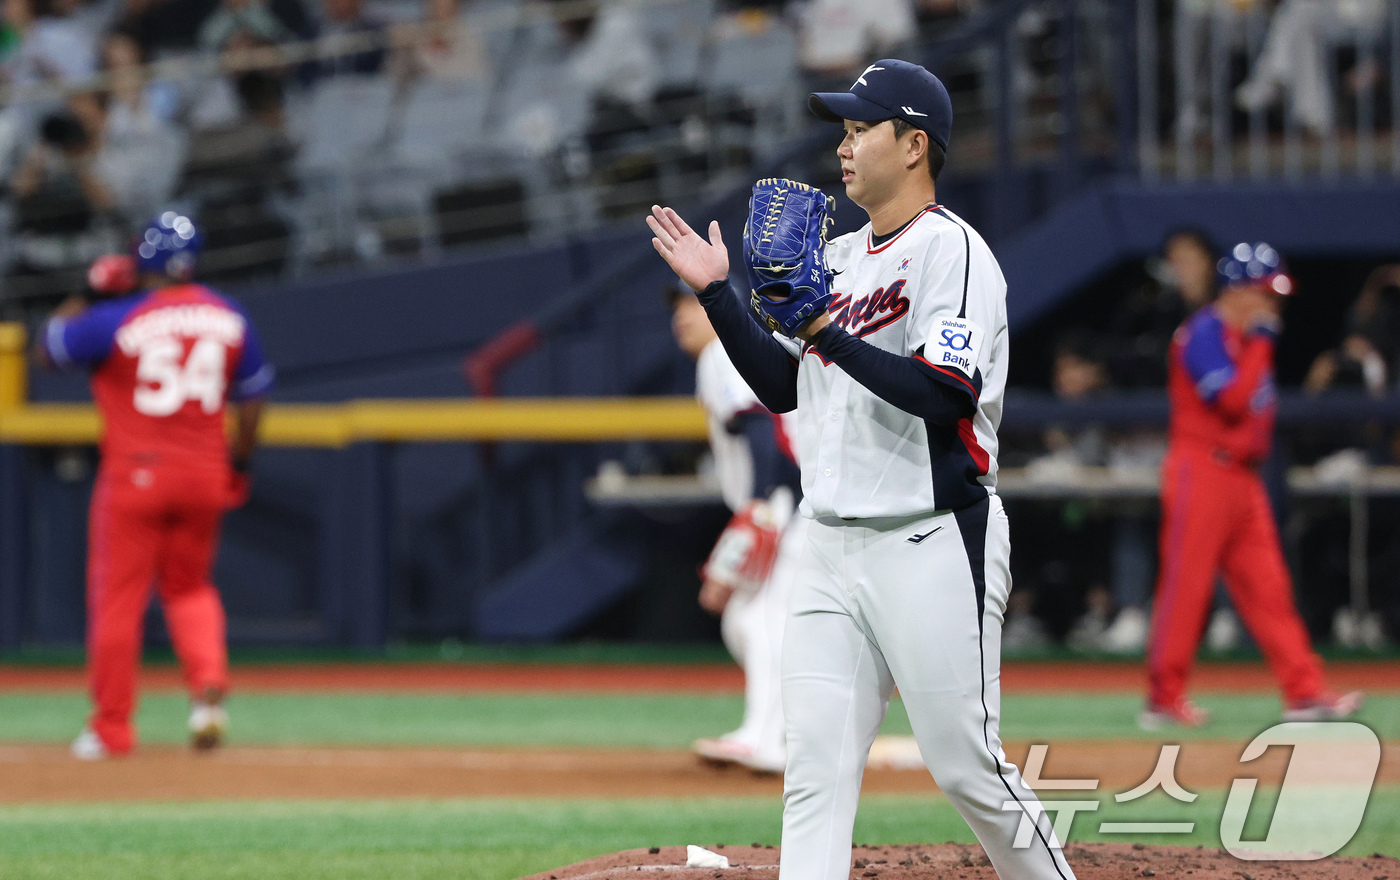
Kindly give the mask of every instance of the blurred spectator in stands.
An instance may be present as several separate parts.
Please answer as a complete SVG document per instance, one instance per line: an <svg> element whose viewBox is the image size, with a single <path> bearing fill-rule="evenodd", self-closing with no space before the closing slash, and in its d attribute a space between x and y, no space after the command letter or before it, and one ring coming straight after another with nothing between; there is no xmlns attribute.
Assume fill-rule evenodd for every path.
<svg viewBox="0 0 1400 880"><path fill-rule="evenodd" d="M55 0L4 0L3 11L6 24L18 37L18 47L6 64L5 75L10 84L21 89L43 83L61 84L84 81L96 72L96 33L86 23L64 14L63 9Z"/></svg>
<svg viewBox="0 0 1400 880"><path fill-rule="evenodd" d="M296 33L274 13L266 0L222 0L217 10L205 20L200 27L197 40L201 49L211 52L220 52L229 46L231 40L240 33L248 33L265 43L280 43L295 39Z"/></svg>
<svg viewBox="0 0 1400 880"><path fill-rule="evenodd" d="M91 93L81 93L70 98L65 109L46 116L41 123L39 140L32 146L9 182L10 191L18 198L17 222L21 229L29 228L44 231L78 231L85 228L93 214L110 212L117 204L112 188L102 178L97 162L102 140L103 113L99 96Z"/></svg>
<svg viewBox="0 0 1400 880"><path fill-rule="evenodd" d="M1381 38L1387 9L1385 0L1282 0L1272 16L1262 51L1249 77L1235 92L1236 103L1247 112L1262 111L1286 95L1291 118L1320 136L1335 126L1336 100L1330 83L1331 47L1340 44L1374 43Z"/></svg>
<svg viewBox="0 0 1400 880"><path fill-rule="evenodd" d="M363 0L324 0L324 18L320 34L327 44L327 48L333 51L338 43L354 43L343 47L349 50L321 58L315 66L316 76L329 77L348 74L373 75L383 71L388 57L386 28L384 23L365 14Z"/></svg>
<svg viewBox="0 0 1400 880"><path fill-rule="evenodd" d="M946 35L960 21L981 7L983 0L917 0L915 12L918 24L918 39L921 44L930 44Z"/></svg>
<svg viewBox="0 0 1400 880"><path fill-rule="evenodd" d="M458 0L426 0L422 22L404 27L396 36L395 43L405 43L411 48L402 55L406 78L422 78L446 82L486 81L492 72L486 43L471 25Z"/></svg>
<svg viewBox="0 0 1400 880"><path fill-rule="evenodd" d="M575 0L564 0L555 4L558 11L576 10L557 19L568 57L569 72L576 80L588 87L594 96L618 100L640 107L650 102L656 91L660 65L637 12L623 3L580 4Z"/></svg>
<svg viewBox="0 0 1400 880"><path fill-rule="evenodd" d="M294 189L291 166L296 151L287 134L282 80L267 71L253 70L239 74L236 83L241 112L235 121L192 134L179 195L196 202L211 252L235 253L237 261L222 260L207 268L223 280L234 280L279 271L286 261L290 231L277 210L276 198Z"/></svg>
<svg viewBox="0 0 1400 880"><path fill-rule="evenodd" d="M520 56L507 69L506 98L498 103L512 110L504 133L510 147L539 158L566 149L564 165L575 178L586 172L589 160L582 146L598 104L623 122L608 126L613 128L642 113L655 95L661 66L636 10L625 3L601 4L587 0L536 0L532 9L545 20L526 31Z"/></svg>
<svg viewBox="0 0 1400 880"><path fill-rule="evenodd" d="M1246 23L1253 12L1266 4L1269 0L1179 0L1175 7L1174 41L1169 58L1173 66L1173 80L1178 91L1176 127L1184 137L1191 138L1210 129L1212 109L1223 113L1229 118L1231 106L1213 107L1212 62L1215 40L1219 40L1229 52L1243 52L1246 44Z"/></svg>
<svg viewBox="0 0 1400 880"><path fill-rule="evenodd" d="M1400 265L1380 265L1370 273L1346 315L1341 344L1316 356L1303 383L1304 392L1315 395L1335 389L1363 389L1372 397L1383 397L1393 392L1400 363ZM1306 507L1299 509L1289 530L1296 536L1301 572L1298 602L1313 634L1321 636L1330 628L1332 637L1345 647L1381 648L1386 636L1375 617L1352 610L1350 593L1353 523L1345 509ZM1400 430L1378 423L1306 426L1291 433L1291 450L1300 460L1316 459L1314 473L1323 480L1344 482L1361 477L1368 466L1400 463ZM1400 632L1400 579L1400 503L1381 495L1365 502L1370 534L1367 604L1386 618L1392 634Z"/></svg>
<svg viewBox="0 0 1400 880"><path fill-rule="evenodd" d="M146 57L159 57L165 53L194 48L201 23L217 7L217 0L124 0L114 28L130 35L137 41Z"/></svg>
<svg viewBox="0 0 1400 880"><path fill-rule="evenodd" d="M1077 645L1090 635L1083 621L1075 622L1085 604L1099 612L1091 618L1099 623L1094 635L1104 627L1110 607L1102 543L1089 537L1095 526L1091 503L1081 498L1040 504L1036 515L1018 517L1021 564L1030 566L1013 576L1019 597L1012 603L1002 642L1009 650L1043 645L1050 636L1070 636ZM1075 481L1080 468L1104 465L1107 438L1101 426L1054 425L1046 430L1042 439L1047 453L1029 462L1026 470L1031 479L1047 482ZM1070 329L1057 340L1053 356L1051 386L1057 400L1076 403L1103 391L1108 385L1100 340L1085 329Z"/></svg>
<svg viewBox="0 0 1400 880"><path fill-rule="evenodd" d="M236 83L241 110L238 118L228 124L194 133L191 137L180 191L181 195L217 201L261 201L268 192L286 186L291 177L289 168L295 149L286 132L283 89L280 79L265 71L248 71L238 76Z"/></svg>
<svg viewBox="0 0 1400 880"><path fill-rule="evenodd" d="M1348 310L1345 337L1339 347L1321 353L1314 361L1304 382L1304 389L1312 393L1339 386L1363 387L1372 396L1386 396L1393 385L1400 349L1400 265L1385 265L1374 270L1367 279L1358 297Z"/></svg>
<svg viewBox="0 0 1400 880"><path fill-rule="evenodd" d="M17 51L21 41L22 35L14 23L9 21L7 16L0 15L0 70L6 69L11 59Z"/></svg>
<svg viewBox="0 0 1400 880"><path fill-rule="evenodd" d="M71 96L62 110L45 115L39 127L39 138L32 146L9 181L15 209L10 244L14 259L8 270L10 276L39 275L81 264L118 247L118 236L110 218L117 201L113 190L103 178L98 160L102 138L103 113L100 96L88 92ZM12 294L22 288L10 286Z"/></svg>
<svg viewBox="0 0 1400 880"><path fill-rule="evenodd" d="M1108 388L1108 373L1102 353L1102 344L1095 336L1083 329L1072 329L1064 333L1056 344L1052 365L1051 388L1057 399L1067 402L1079 402ZM1048 428L1043 439L1048 453L1030 464L1031 470L1043 470L1103 465L1105 457L1105 437L1102 429L1093 425L1076 429L1058 426Z"/></svg>
<svg viewBox="0 0 1400 880"><path fill-rule="evenodd" d="M1164 242L1160 256L1149 259L1145 266L1147 280L1128 295L1110 321L1107 334L1112 343L1108 356L1108 366L1114 386L1133 388L1162 388L1166 382L1166 359L1172 336L1188 315L1215 297L1217 250L1204 232L1187 228L1171 233Z"/></svg>
<svg viewBox="0 0 1400 880"><path fill-rule="evenodd" d="M847 88L871 61L900 53L917 35L913 0L812 0L800 14L801 65L815 87Z"/></svg>
<svg viewBox="0 0 1400 880"><path fill-rule="evenodd" d="M171 122L168 115L173 108L164 101L163 90L151 88L140 46L131 36L115 32L104 41L102 53L103 68L109 77L110 89L97 162L103 179L111 189L117 206L128 219L135 221L154 213L171 194L183 163L185 137L182 130Z"/></svg>

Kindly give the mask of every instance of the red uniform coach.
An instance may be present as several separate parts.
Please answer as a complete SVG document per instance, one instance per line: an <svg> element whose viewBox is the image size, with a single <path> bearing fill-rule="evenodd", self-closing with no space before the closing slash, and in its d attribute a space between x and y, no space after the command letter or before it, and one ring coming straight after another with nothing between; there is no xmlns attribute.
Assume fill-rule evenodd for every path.
<svg viewBox="0 0 1400 880"><path fill-rule="evenodd" d="M1169 356L1170 447L1163 469L1159 575L1148 648L1150 694L1140 722L1147 729L1169 724L1197 727L1208 719L1207 713L1185 698L1185 689L1217 577L1222 575L1235 606L1283 689L1285 703L1284 720L1319 720L1351 716L1362 703L1360 692L1339 696L1326 689L1320 661L1294 605L1291 581L1258 465L1269 455L1276 411L1273 363L1282 298L1295 289L1278 253L1265 243L1237 245L1218 263L1222 290L1216 302L1197 311L1176 333Z"/></svg>
<svg viewBox="0 0 1400 880"><path fill-rule="evenodd" d="M37 342L40 358L54 368L88 368L94 398L104 422L100 465L90 506L87 579L89 683L95 707L87 727L73 744L74 755L92 760L130 752L136 739L131 721L145 612L157 588L192 704L190 723L193 745L204 749L217 745L228 722L222 702L229 684L224 610L210 576L223 513L246 499L248 466L264 396L274 380L253 326L241 309L209 288L190 282L202 238L190 219L169 211L152 220L135 246L136 290L88 305L75 300L51 316ZM236 432L231 444L225 433L225 404L235 400ZM94 267L95 286L113 283Z"/></svg>

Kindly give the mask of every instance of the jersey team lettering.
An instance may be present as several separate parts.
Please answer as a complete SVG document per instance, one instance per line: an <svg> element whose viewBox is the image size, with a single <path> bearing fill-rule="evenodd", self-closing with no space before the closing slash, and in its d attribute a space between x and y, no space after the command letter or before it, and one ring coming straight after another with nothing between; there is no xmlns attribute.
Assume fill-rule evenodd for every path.
<svg viewBox="0 0 1400 880"><path fill-rule="evenodd" d="M877 289L873 294L856 300L853 294L836 294L829 308L832 321L857 337L863 337L899 320L910 310L910 300L902 294L906 284L906 279L900 279L886 287Z"/></svg>
<svg viewBox="0 0 1400 880"><path fill-rule="evenodd" d="M977 347L981 345L982 335L981 327L969 320L960 318L941 318L936 321L932 340L935 347L935 355L931 360L936 366L954 368L969 379L973 377L977 361Z"/></svg>
<svg viewBox="0 0 1400 880"><path fill-rule="evenodd" d="M174 337L210 339L228 347L241 346L245 332L245 321L237 312L215 305L198 304L172 306L153 310L141 315L119 329L116 335L116 342L123 352L130 356L136 356L154 341Z"/></svg>

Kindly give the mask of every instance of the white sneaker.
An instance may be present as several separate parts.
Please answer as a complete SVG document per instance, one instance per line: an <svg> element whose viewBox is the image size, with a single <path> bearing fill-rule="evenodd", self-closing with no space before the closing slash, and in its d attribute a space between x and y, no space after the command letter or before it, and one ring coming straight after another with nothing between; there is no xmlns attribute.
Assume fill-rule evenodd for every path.
<svg viewBox="0 0 1400 880"><path fill-rule="evenodd" d="M780 774L784 772L786 763L786 755L776 753L766 753L749 744L737 739L725 737L697 739L692 745L692 750L706 762L722 765L737 764L759 773L772 774Z"/></svg>
<svg viewBox="0 0 1400 880"><path fill-rule="evenodd" d="M1141 653L1145 649L1149 633L1150 619L1148 613L1141 608L1129 606L1122 609L1112 624L1101 636L1101 645L1105 650L1116 653Z"/></svg>
<svg viewBox="0 0 1400 880"><path fill-rule="evenodd" d="M109 752L104 744L94 731L89 728L84 728L69 747L74 758L85 761L101 761L109 757Z"/></svg>
<svg viewBox="0 0 1400 880"><path fill-rule="evenodd" d="M1339 695L1331 692L1323 692L1308 700L1287 705L1282 714L1282 720L1286 722L1304 722L1342 720L1352 717L1364 705L1365 695L1360 691L1353 691L1348 693Z"/></svg>
<svg viewBox="0 0 1400 880"><path fill-rule="evenodd" d="M1234 612L1226 608L1220 608L1215 611L1211 618L1205 634L1206 647L1212 652L1221 653L1236 649L1240 643L1240 624Z"/></svg>
<svg viewBox="0 0 1400 880"><path fill-rule="evenodd" d="M1066 641L1069 647L1079 650L1096 650L1103 648L1103 639L1108 627L1106 618L1090 610L1078 619L1067 636Z"/></svg>
<svg viewBox="0 0 1400 880"><path fill-rule="evenodd" d="M198 750L209 750L219 746L229 725L229 715L223 706L197 702L192 707L188 723L191 734L191 746Z"/></svg>
<svg viewBox="0 0 1400 880"><path fill-rule="evenodd" d="M1003 629L1001 643L1003 650L1011 652L1035 650L1048 646L1049 640L1040 621L1027 614L1020 614L1011 617Z"/></svg>

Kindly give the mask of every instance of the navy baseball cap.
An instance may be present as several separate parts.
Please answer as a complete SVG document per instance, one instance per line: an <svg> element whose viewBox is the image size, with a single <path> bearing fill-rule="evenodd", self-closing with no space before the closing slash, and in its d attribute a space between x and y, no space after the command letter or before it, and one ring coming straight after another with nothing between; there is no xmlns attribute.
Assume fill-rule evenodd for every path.
<svg viewBox="0 0 1400 880"><path fill-rule="evenodd" d="M845 120L875 122L897 117L924 131L946 152L952 125L952 106L947 90L941 81L922 66L896 59L882 59L869 66L845 93L812 93L808 99L808 107L817 117L826 121L839 123Z"/></svg>

